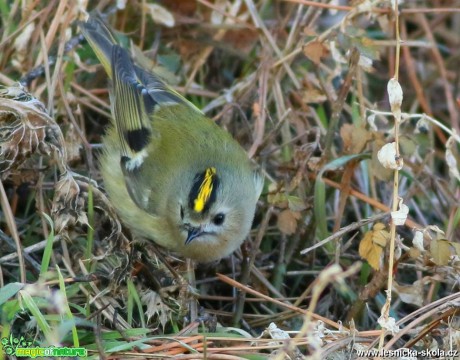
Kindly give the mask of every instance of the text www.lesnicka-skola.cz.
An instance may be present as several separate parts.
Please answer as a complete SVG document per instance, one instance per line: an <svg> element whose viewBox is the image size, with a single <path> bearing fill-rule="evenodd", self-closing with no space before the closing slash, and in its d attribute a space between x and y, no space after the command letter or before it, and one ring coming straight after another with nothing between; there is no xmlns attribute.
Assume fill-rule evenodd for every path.
<svg viewBox="0 0 460 360"><path fill-rule="evenodd" d="M369 350L357 350L356 353L359 357L370 357L393 358L409 357L424 358L439 358L444 359L453 358L457 359L460 354L458 350L443 350L439 349L433 350L421 350L419 351L411 349L403 349L389 350L381 349L380 351L375 349Z"/></svg>

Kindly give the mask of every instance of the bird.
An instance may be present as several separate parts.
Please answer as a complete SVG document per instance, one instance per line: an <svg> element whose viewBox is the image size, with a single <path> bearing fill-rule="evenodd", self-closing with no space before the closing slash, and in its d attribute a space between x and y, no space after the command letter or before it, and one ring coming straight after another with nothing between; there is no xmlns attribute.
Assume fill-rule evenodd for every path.
<svg viewBox="0 0 460 360"><path fill-rule="evenodd" d="M137 235L184 257L202 263L208 263L228 256L236 250L248 235L252 225L256 207L264 182L261 172L253 165L244 149L230 134L205 115L194 105L164 82L159 75L138 65L127 50L119 44L114 33L99 14L91 14L87 21L79 22L81 31L104 68L111 82L110 97L112 120L103 139L104 146L100 159L100 167L105 189L121 220Z"/></svg>

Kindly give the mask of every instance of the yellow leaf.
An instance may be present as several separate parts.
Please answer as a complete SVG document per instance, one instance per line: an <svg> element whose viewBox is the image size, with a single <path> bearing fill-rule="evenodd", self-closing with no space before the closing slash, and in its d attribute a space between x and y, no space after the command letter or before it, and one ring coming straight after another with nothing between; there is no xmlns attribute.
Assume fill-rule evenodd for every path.
<svg viewBox="0 0 460 360"><path fill-rule="evenodd" d="M444 239L437 239L432 241L431 242L430 247L430 251L433 258L433 261L438 265L447 265L449 261L451 254L451 245L449 241Z"/></svg>
<svg viewBox="0 0 460 360"><path fill-rule="evenodd" d="M373 269L378 270L381 268L382 260L383 250L387 243L389 238L389 233L385 229L385 225L381 223L374 224L373 230L367 232L364 236L360 243L359 248L359 253L361 257L368 261L369 264Z"/></svg>

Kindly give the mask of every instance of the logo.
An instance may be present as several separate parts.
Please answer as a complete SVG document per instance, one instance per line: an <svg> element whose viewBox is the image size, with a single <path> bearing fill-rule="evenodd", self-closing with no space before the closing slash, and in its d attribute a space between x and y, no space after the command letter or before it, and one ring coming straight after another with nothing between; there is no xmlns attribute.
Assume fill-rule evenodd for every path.
<svg viewBox="0 0 460 360"><path fill-rule="evenodd" d="M56 347L52 346L48 347L44 347L34 346L34 342L27 340L22 336L19 338L14 337L10 334L10 338L1 338L1 344L5 353L8 355L14 355L17 357L26 357L30 358L43 357L60 357L64 356L75 357L75 356L82 357L87 357L87 350L83 348Z"/></svg>
<svg viewBox="0 0 460 360"><path fill-rule="evenodd" d="M11 334L9 338L3 338L2 337L1 342L3 349L7 355L13 355L15 352L16 348L20 347L23 348L31 347L34 343L32 341L28 341L22 336L18 339L19 338L14 338Z"/></svg>

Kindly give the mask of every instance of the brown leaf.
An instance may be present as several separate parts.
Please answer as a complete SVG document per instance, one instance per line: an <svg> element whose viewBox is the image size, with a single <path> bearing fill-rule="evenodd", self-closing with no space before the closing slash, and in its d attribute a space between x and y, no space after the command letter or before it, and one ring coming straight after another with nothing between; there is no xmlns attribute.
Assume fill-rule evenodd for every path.
<svg viewBox="0 0 460 360"><path fill-rule="evenodd" d="M282 232L287 235L292 235L290 234L296 233L295 232L297 228L297 221L300 217L300 213L299 212L295 212L287 209L288 210L284 210L278 215L277 224L277 225L281 232Z"/></svg>
<svg viewBox="0 0 460 360"><path fill-rule="evenodd" d="M302 100L306 103L321 103L327 100L327 98L326 94L322 91L318 89L312 88L305 90L302 94Z"/></svg>
<svg viewBox="0 0 460 360"><path fill-rule="evenodd" d="M408 255L409 253L410 258L415 259L416 259L421 255L421 251L415 247L411 247L409 250Z"/></svg>
<svg viewBox="0 0 460 360"><path fill-rule="evenodd" d="M352 124L344 124L340 129L340 135L343 141L344 145L345 152L349 154L357 154L362 152L368 142L372 139L372 135L369 131L364 128L360 126L356 126Z"/></svg>
<svg viewBox="0 0 460 360"><path fill-rule="evenodd" d="M227 31L222 41L228 46L228 49L233 51L237 50L242 52L244 54L248 54L254 47L257 42L258 38L258 33L254 30L245 28L247 29L234 29Z"/></svg>
<svg viewBox="0 0 460 360"><path fill-rule="evenodd" d="M320 62L321 58L325 57L328 53L328 50L324 44L318 41L313 41L308 43L303 47L303 51L304 55L308 57L311 61L318 65Z"/></svg>

